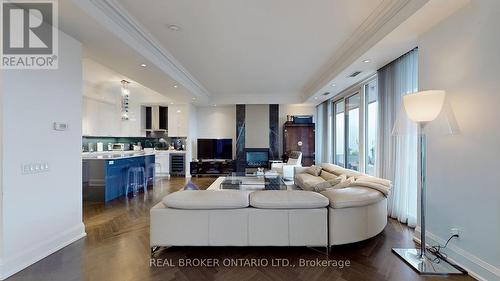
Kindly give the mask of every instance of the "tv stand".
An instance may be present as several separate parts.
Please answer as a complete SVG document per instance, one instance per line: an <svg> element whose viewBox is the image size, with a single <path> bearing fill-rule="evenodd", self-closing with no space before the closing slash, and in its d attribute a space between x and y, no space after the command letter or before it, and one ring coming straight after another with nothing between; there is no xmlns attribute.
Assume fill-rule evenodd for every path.
<svg viewBox="0 0 500 281"><path fill-rule="evenodd" d="M192 176L218 176L227 175L232 173L236 171L236 166L234 160L212 159L207 159L203 160L194 161L190 163L190 170Z"/></svg>

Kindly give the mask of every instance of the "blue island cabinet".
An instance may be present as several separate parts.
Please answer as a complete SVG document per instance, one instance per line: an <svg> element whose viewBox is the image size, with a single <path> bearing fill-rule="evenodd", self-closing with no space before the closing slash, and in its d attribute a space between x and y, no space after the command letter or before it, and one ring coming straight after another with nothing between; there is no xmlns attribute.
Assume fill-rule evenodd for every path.
<svg viewBox="0 0 500 281"><path fill-rule="evenodd" d="M127 182L127 175L129 168L134 167L143 167L147 174L151 175L154 168L150 164L155 162L155 155L149 155L147 156L135 157L113 160L107 160L106 165L105 202L115 199L121 196L125 195L126 188ZM129 189L129 194L133 190Z"/></svg>
<svg viewBox="0 0 500 281"><path fill-rule="evenodd" d="M102 201L107 202L125 195L125 193L127 182L127 174L130 167L144 167L148 176L153 174L154 165L150 165L155 162L155 155L146 155L144 156L137 156L124 158L110 159L98 159L84 160L84 170L87 166L89 181L94 184L84 184L84 200L91 201ZM132 192L131 188L128 192Z"/></svg>

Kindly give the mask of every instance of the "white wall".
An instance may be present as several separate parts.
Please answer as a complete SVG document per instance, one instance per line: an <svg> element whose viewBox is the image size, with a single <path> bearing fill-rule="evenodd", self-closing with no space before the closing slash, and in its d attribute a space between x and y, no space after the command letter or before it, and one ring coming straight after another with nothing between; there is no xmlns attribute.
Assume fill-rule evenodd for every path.
<svg viewBox="0 0 500 281"><path fill-rule="evenodd" d="M1 130L3 150L1 157L2 178L1 207L2 219L0 228L1 234L0 278L4 278L48 255L85 235L82 219L81 166L81 117L82 89L81 43L60 32L59 37L59 70L2 70L1 75L3 76L1 108ZM49 172L29 175L21 175L21 164L47 162L50 167ZM51 124L55 121L68 123L69 127L67 131L54 131Z"/></svg>
<svg viewBox="0 0 500 281"><path fill-rule="evenodd" d="M144 116L142 116L141 105L147 103L141 93L132 93L129 104L129 120L121 120L120 93L120 88L106 89L95 88L89 85L84 85L84 94L82 106L82 134L88 136L109 136L132 137L144 137L146 134L142 124Z"/></svg>
<svg viewBox="0 0 500 281"><path fill-rule="evenodd" d="M257 105L252 104L250 105L246 105L245 126L245 148L269 148L269 105L263 105L265 104Z"/></svg>
<svg viewBox="0 0 500 281"><path fill-rule="evenodd" d="M141 105L148 105L152 104L169 106L170 99L152 90L132 81L129 86L130 91L129 110L129 120L125 121L121 120L121 86L120 81L124 79L130 81L128 78L105 67L94 61L89 59L85 59L83 64L84 78L82 113L82 134L86 136L106 136L129 137L143 137L147 135L144 129L144 117L142 113Z"/></svg>
<svg viewBox="0 0 500 281"><path fill-rule="evenodd" d="M421 89L445 89L460 128L460 135L444 136L435 122L425 130L429 138L428 153L427 236L441 242L450 236L449 227L460 227L463 231L459 240L454 240L449 247L452 258L487 280L500 280L500 109L500 29L500 0L482 0L473 2L419 38L419 85Z"/></svg>
<svg viewBox="0 0 500 281"><path fill-rule="evenodd" d="M235 157L236 137L236 105L222 105L220 106L205 106L196 108L197 130L197 138L216 138L220 139L225 138L233 140L233 158ZM196 144L193 144L193 157L197 157Z"/></svg>

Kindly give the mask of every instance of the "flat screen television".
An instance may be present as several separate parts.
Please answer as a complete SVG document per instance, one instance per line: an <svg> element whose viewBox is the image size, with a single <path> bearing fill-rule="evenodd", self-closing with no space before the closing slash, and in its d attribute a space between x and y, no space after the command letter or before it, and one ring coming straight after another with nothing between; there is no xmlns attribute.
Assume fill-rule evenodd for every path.
<svg viewBox="0 0 500 281"><path fill-rule="evenodd" d="M211 159L232 159L232 139L197 139L197 154L198 159L202 160Z"/></svg>

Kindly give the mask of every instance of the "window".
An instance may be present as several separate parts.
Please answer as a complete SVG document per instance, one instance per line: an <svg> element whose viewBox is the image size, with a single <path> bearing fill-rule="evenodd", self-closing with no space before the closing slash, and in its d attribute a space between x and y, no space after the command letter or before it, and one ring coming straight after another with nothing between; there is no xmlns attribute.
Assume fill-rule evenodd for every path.
<svg viewBox="0 0 500 281"><path fill-rule="evenodd" d="M335 154L334 162L335 164L343 167L345 166L344 147L345 134L344 133L345 125L345 121L344 114L345 106L344 99L334 103L334 113L335 111L334 118L334 156Z"/></svg>
<svg viewBox="0 0 500 281"><path fill-rule="evenodd" d="M378 123L378 103L377 84L377 80L374 80L365 85L365 152L365 173L370 175L375 176L376 170L376 153L377 145Z"/></svg>
<svg viewBox="0 0 500 281"><path fill-rule="evenodd" d="M376 155L378 131L378 104L377 83L376 79L373 79L354 87L350 91L345 94L341 94L341 98L334 101L333 106L333 133L334 163L337 165L366 173L370 175L375 175L376 169Z"/></svg>
<svg viewBox="0 0 500 281"><path fill-rule="evenodd" d="M359 154L360 150L359 143L359 132L360 124L359 120L360 114L360 95L357 93L347 99L347 121L347 168L350 169L360 171L359 162Z"/></svg>

